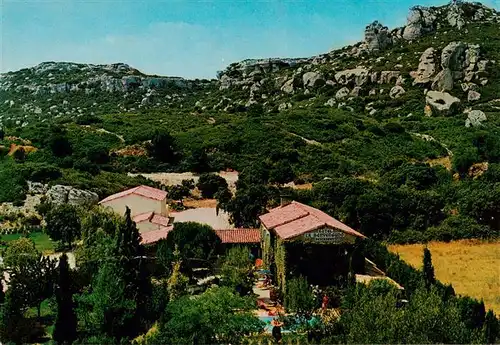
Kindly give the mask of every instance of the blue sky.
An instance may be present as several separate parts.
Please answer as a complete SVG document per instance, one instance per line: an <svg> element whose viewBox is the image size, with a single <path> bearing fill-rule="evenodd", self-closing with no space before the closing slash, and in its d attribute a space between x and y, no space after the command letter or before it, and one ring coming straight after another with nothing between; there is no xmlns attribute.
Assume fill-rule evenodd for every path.
<svg viewBox="0 0 500 345"><path fill-rule="evenodd" d="M405 24L409 6L417 5L443 5L446 1L432 0L317 0L289 1L269 0L265 1L219 0L194 1L154 0L86 0L82 1L74 0L0 0L1 21L0 26L0 44L1 50L0 71L4 72L34 65L44 61L70 61L88 63L102 63L125 62L147 73L163 75L173 75L191 78L214 78L217 70L221 70L230 63L247 58L276 57L299 57L310 56L362 40L364 26L376 19L391 28ZM486 0L485 4L500 9L500 0Z"/></svg>

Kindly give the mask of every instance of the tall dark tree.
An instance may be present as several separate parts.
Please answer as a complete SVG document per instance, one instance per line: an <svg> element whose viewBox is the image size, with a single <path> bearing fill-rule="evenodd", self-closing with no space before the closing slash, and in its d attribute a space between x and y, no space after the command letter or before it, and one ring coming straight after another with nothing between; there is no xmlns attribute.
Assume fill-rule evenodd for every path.
<svg viewBox="0 0 500 345"><path fill-rule="evenodd" d="M147 318L147 314L148 296L150 296L152 288L151 286L150 275L148 271L144 248L140 243L141 237L136 225L131 218L131 211L127 206L125 216L125 221L122 226L118 229L117 240L117 256L123 269L127 296L135 302L136 306L136 314L129 327L130 335L138 334Z"/></svg>
<svg viewBox="0 0 500 345"><path fill-rule="evenodd" d="M5 294L2 280L0 278L0 305L4 303L5 299ZM0 275L4 276L3 275L3 272L0 271Z"/></svg>
<svg viewBox="0 0 500 345"><path fill-rule="evenodd" d="M436 280L435 277L434 268L432 263L432 259L430 250L426 247L423 251L423 269L424 281L427 289L429 289L431 285L435 284Z"/></svg>
<svg viewBox="0 0 500 345"><path fill-rule="evenodd" d="M52 127L48 135L47 142L48 146L52 152L56 157L64 157L72 154L73 150L70 142L67 137L66 131L58 127Z"/></svg>
<svg viewBox="0 0 500 345"><path fill-rule="evenodd" d="M173 162L175 158L175 139L168 132L160 130L156 130L151 141L149 148L150 155L159 161L167 163Z"/></svg>
<svg viewBox="0 0 500 345"><path fill-rule="evenodd" d="M60 344L70 344L77 338L77 320L74 308L70 271L67 254L63 254L60 259L59 266L59 273L56 292L57 306L57 315L53 335L53 339Z"/></svg>
<svg viewBox="0 0 500 345"><path fill-rule="evenodd" d="M489 310L486 315L484 324L483 328L484 338L484 342L488 344L493 344L497 343L496 341L500 335L500 322L495 315L492 310Z"/></svg>

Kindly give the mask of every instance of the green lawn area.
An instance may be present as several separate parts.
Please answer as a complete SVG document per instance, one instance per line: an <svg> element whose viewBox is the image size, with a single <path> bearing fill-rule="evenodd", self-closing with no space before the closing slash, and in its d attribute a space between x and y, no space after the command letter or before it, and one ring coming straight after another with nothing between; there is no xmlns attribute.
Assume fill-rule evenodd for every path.
<svg viewBox="0 0 500 345"><path fill-rule="evenodd" d="M50 239L49 236L44 233L40 232L36 232L29 234L28 238L32 239L35 243L36 249L45 254L51 254L55 252L55 242ZM0 241L9 243L8 242L16 240L23 236L22 234L19 233L15 234L1 235L0 237Z"/></svg>

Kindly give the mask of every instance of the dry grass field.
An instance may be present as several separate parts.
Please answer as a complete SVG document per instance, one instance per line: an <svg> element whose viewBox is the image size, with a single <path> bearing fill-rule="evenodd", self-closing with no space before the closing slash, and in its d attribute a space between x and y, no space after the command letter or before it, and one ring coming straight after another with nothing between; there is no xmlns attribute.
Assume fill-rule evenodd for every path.
<svg viewBox="0 0 500 345"><path fill-rule="evenodd" d="M484 242L476 240L462 240L448 243L438 242L432 242L428 244L428 248L430 249L437 279L445 283L452 283L456 293L473 297L484 300L486 307L494 310L496 314L500 314L500 242ZM399 254L401 258L416 268L421 268L422 262L423 249L424 245L420 244L412 245L392 245L388 247L391 251Z"/></svg>

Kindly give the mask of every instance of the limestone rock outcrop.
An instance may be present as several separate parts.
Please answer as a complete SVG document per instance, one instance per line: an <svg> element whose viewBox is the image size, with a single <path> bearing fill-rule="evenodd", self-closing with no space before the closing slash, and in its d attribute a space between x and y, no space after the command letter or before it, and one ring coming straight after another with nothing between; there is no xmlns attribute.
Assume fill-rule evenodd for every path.
<svg viewBox="0 0 500 345"><path fill-rule="evenodd" d="M47 191L46 195L48 201L54 204L58 205L67 203L68 204L78 206L88 206L92 205L97 204L99 198L96 193L84 190L77 189L70 186L60 185L54 185Z"/></svg>
<svg viewBox="0 0 500 345"><path fill-rule="evenodd" d="M419 61L418 70L409 74L414 78L413 85L420 84L425 84L429 83L432 79L436 72L435 49L432 47L427 48L421 56Z"/></svg>
<svg viewBox="0 0 500 345"><path fill-rule="evenodd" d="M453 96L448 93L444 92L433 91L429 91L426 95L426 103L431 108L432 114L443 115L450 115L458 111L461 102L458 98Z"/></svg>
<svg viewBox="0 0 500 345"><path fill-rule="evenodd" d="M318 72L307 72L303 74L302 78L304 87L308 88L312 88L324 85L325 84L325 80L323 76Z"/></svg>

